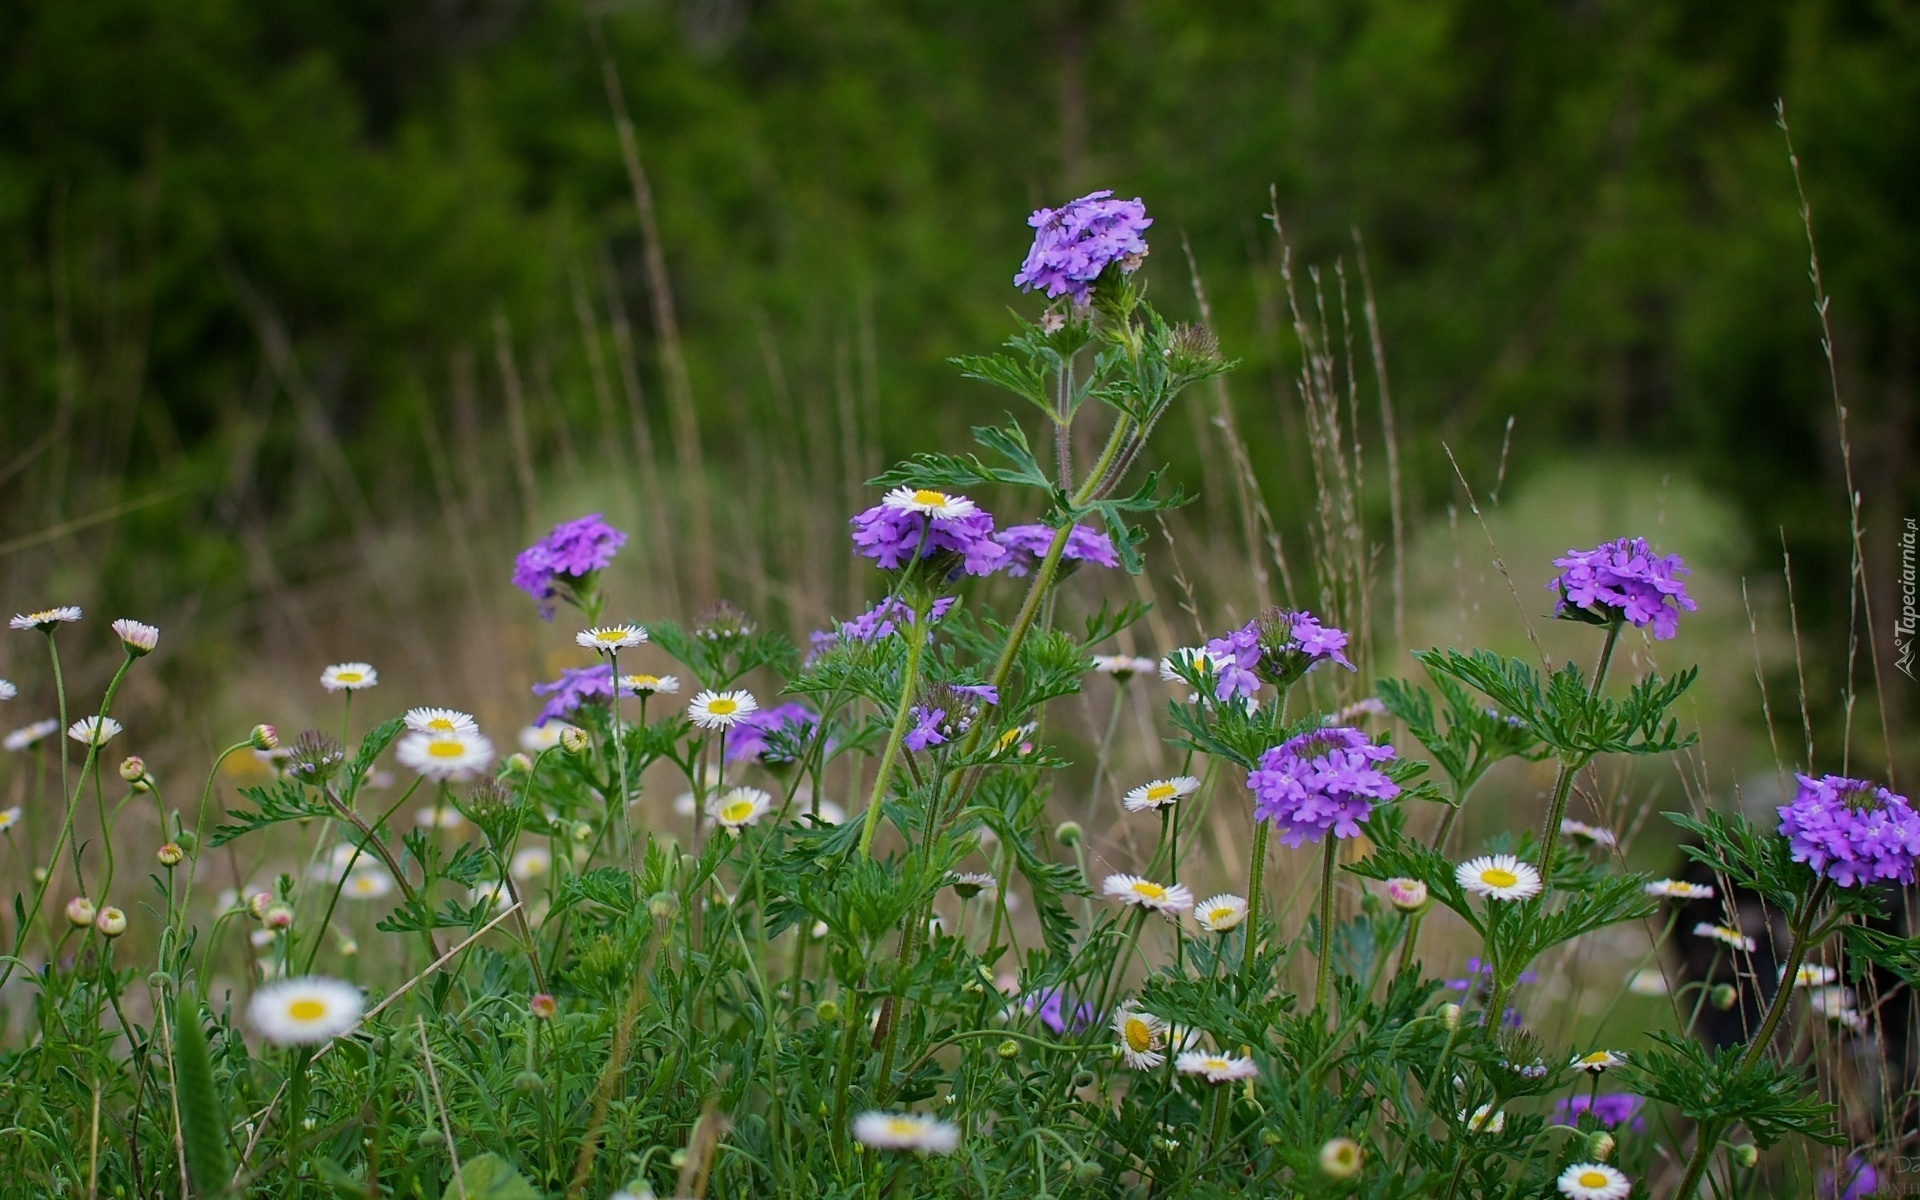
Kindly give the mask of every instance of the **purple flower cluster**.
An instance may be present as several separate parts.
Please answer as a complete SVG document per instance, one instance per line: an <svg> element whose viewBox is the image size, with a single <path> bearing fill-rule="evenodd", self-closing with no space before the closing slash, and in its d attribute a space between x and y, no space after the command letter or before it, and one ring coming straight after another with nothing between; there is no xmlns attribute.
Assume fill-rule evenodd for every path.
<svg viewBox="0 0 1920 1200"><path fill-rule="evenodd" d="M1888 882L1910 885L1916 881L1915 859L1920 857L1920 818L1906 798L1874 783L1830 775L1818 779L1797 774L1799 785L1792 803L1778 808L1781 834L1790 839L1793 858L1842 887Z"/></svg>
<svg viewBox="0 0 1920 1200"><path fill-rule="evenodd" d="M813 631L809 636L810 647L806 665L811 666L816 659L834 646L846 643L868 644L893 635L900 626L912 624L914 619L913 607L896 597L890 597L881 600L857 618L839 623L833 629ZM930 622L939 622L957 603L957 597L946 596L936 599L930 610Z"/></svg>
<svg viewBox="0 0 1920 1200"><path fill-rule="evenodd" d="M1023 998L1022 1008L1027 1012L1036 1014L1043 1025L1057 1035L1082 1032L1093 1023L1095 1013L1094 1004L1084 1000L1078 1001L1068 1010L1063 992L1057 986Z"/></svg>
<svg viewBox="0 0 1920 1200"><path fill-rule="evenodd" d="M1553 1114L1553 1123L1573 1126L1581 1114L1591 1112L1598 1124L1610 1129L1628 1125L1633 1132L1645 1132L1645 1119L1639 1114L1645 1100L1640 1096L1628 1093L1607 1093L1595 1095L1573 1095L1556 1101Z"/></svg>
<svg viewBox="0 0 1920 1200"><path fill-rule="evenodd" d="M550 621L559 592L555 577L567 577L568 582L586 578L609 565L617 551L627 541L627 535L608 524L596 513L556 525L547 536L521 552L514 561L513 584L540 603L540 614Z"/></svg>
<svg viewBox="0 0 1920 1200"><path fill-rule="evenodd" d="M1205 648L1217 666L1216 699L1223 702L1237 695L1252 696L1265 681L1284 688L1323 662L1333 662L1354 671L1354 666L1342 653L1348 639L1344 631L1322 625L1316 617L1306 611L1294 612L1274 608L1240 628L1207 642Z"/></svg>
<svg viewBox="0 0 1920 1200"><path fill-rule="evenodd" d="M1261 681L1254 671L1260 660L1259 624L1257 620L1218 638L1210 639L1204 646L1215 667L1215 699L1224 702L1238 695L1251 696L1258 691Z"/></svg>
<svg viewBox="0 0 1920 1200"><path fill-rule="evenodd" d="M559 679L552 682L532 685L533 694L550 697L535 722L538 727L554 720L564 720L584 703L610 701L613 694L611 664L603 663L585 668L563 668Z"/></svg>
<svg viewBox="0 0 1920 1200"><path fill-rule="evenodd" d="M1588 551L1570 550L1566 556L1552 560L1563 572L1546 586L1557 594L1556 616L1573 616L1580 610L1606 623L1619 618L1636 627L1651 626L1656 640L1674 637L1680 612L1698 608L1677 576L1690 574L1678 555L1655 555L1644 538L1619 538Z"/></svg>
<svg viewBox="0 0 1920 1200"><path fill-rule="evenodd" d="M1132 271L1149 250L1141 234L1153 223L1139 198L1129 201L1113 200L1111 190L1099 190L1056 209L1038 209L1027 223L1037 231L1031 248L1014 282L1024 290L1043 289L1050 299L1065 295L1077 303L1086 303L1091 285L1109 265L1118 263L1123 271Z"/></svg>
<svg viewBox="0 0 1920 1200"><path fill-rule="evenodd" d="M1359 823L1368 820L1374 802L1390 800L1401 791L1376 765L1396 758L1392 746L1373 744L1360 730L1336 726L1300 735L1262 753L1258 769L1249 773L1248 786L1256 794L1255 818L1273 821L1285 845L1297 847L1306 841L1317 843L1331 830L1338 839L1359 836Z"/></svg>
<svg viewBox="0 0 1920 1200"><path fill-rule="evenodd" d="M1008 549L1010 556L1005 569L1008 576L1024 577L1045 555L1057 531L1040 523L1009 527L997 534L995 540ZM1111 539L1104 533L1076 524L1069 533L1062 555L1063 562L1092 562L1108 568L1118 567L1119 561Z"/></svg>
<svg viewBox="0 0 1920 1200"><path fill-rule="evenodd" d="M812 710L799 702L789 702L754 711L739 719L728 732L725 760L730 764L750 757L771 765L795 762L800 747L818 726L818 715Z"/></svg>
<svg viewBox="0 0 1920 1200"><path fill-rule="evenodd" d="M995 540L992 515L976 509L964 515L942 517L906 510L882 502L851 518L852 537L857 552L889 570L900 568L918 557L929 559L948 554L955 556L966 574L979 576L991 574L1005 565L1010 552Z"/></svg>
<svg viewBox="0 0 1920 1200"><path fill-rule="evenodd" d="M930 690L925 703L909 709L914 725L904 736L904 745L916 752L945 743L968 730L978 715L980 704L996 705L1000 702L997 687L985 684L941 685Z"/></svg>

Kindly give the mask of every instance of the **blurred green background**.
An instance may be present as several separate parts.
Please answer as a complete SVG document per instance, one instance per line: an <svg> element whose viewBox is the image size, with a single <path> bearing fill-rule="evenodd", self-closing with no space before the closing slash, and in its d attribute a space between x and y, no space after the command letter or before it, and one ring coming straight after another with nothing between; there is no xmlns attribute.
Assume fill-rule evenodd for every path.
<svg viewBox="0 0 1920 1200"><path fill-rule="evenodd" d="M1282 224L1302 305L1339 354L1352 339L1371 535L1385 547L1389 508L1357 249L1363 237L1395 408L1410 531L1437 566L1435 634L1473 627L1453 579L1487 559L1445 447L1482 497L1515 497L1528 554L1630 532L1605 518L1687 503L1704 545L1669 544L1726 578L1719 653L1743 722L1758 718L1738 579L1749 577L1780 713L1798 686L1782 645L1781 530L1791 550L1810 708L1825 737L1838 727L1849 625L1845 485L1793 179L1773 107L1786 100L1819 238L1895 735L1913 691L1891 668L1900 518L1920 514L1913 460L1920 247L1920 6L1895 0L1629 4L1608 0L1370 0L1266 3L649 0L591 5L512 0L94 0L0 5L0 576L13 609L70 601L158 621L171 638L154 687L131 701L201 725L211 704L266 705L331 660L384 653L397 681L491 680L517 722L550 642L506 584L509 553L552 520L602 508L637 532L621 570L644 620L728 594L795 631L861 603L841 525L868 474L900 454L957 443L1007 405L945 363L1007 334L1029 211L1103 186L1144 198L1156 221L1147 276L1163 310L1196 319L1196 274L1237 374L1168 427L1163 454L1202 503L1180 514L1184 565L1209 617L1249 606L1247 546L1227 435L1242 441L1280 540L1303 573L1312 483L1296 388L1301 355L1280 272ZM656 228L650 233L618 134L615 79ZM1882 755L1871 693L1854 717L1860 754ZM0 649L0 670L31 673L26 639Z"/></svg>

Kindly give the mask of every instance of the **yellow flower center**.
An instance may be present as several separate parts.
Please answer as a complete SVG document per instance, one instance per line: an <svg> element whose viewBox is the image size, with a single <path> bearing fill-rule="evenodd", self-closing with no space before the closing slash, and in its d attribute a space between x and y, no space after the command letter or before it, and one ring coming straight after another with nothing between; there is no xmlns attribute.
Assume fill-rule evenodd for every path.
<svg viewBox="0 0 1920 1200"><path fill-rule="evenodd" d="M455 727L452 721L444 717L434 717L426 722L426 729L441 732L453 732Z"/></svg>
<svg viewBox="0 0 1920 1200"><path fill-rule="evenodd" d="M1580 1186L1590 1188L1601 1188L1606 1186L1611 1182L1607 1176L1597 1171L1583 1171L1577 1177L1576 1181Z"/></svg>
<svg viewBox="0 0 1920 1200"><path fill-rule="evenodd" d="M742 799L729 802L722 808L721 817L724 823L735 824L742 823L752 815L754 806L751 801Z"/></svg>
<svg viewBox="0 0 1920 1200"><path fill-rule="evenodd" d="M1608 1052L1604 1051L1596 1051L1582 1058L1581 1062L1585 1064L1601 1064L1607 1062L1609 1057Z"/></svg>
<svg viewBox="0 0 1920 1200"><path fill-rule="evenodd" d="M1519 881L1517 874L1499 867L1491 867L1484 870L1481 875L1482 882L1497 888L1507 888L1515 886Z"/></svg>
<svg viewBox="0 0 1920 1200"><path fill-rule="evenodd" d="M1003 733L996 741L995 747L996 751L1003 751L1017 742L1024 730L1017 728Z"/></svg>
<svg viewBox="0 0 1920 1200"><path fill-rule="evenodd" d="M616 629L598 631L595 635L598 641L610 643L621 641L625 636L625 631Z"/></svg>
<svg viewBox="0 0 1920 1200"><path fill-rule="evenodd" d="M1149 801L1158 802L1175 797L1176 789L1171 783L1159 782L1151 785L1147 788L1146 797Z"/></svg>
<svg viewBox="0 0 1920 1200"><path fill-rule="evenodd" d="M655 688L659 682L657 677L650 675L629 676L628 684L637 690Z"/></svg>
<svg viewBox="0 0 1920 1200"><path fill-rule="evenodd" d="M887 1131L893 1135L903 1137L916 1136L920 1130L918 1123L904 1118L888 1118L886 1125Z"/></svg>
<svg viewBox="0 0 1920 1200"><path fill-rule="evenodd" d="M1132 884L1132 890L1141 897L1152 900L1163 900L1168 892L1165 887L1151 882L1140 881Z"/></svg>
<svg viewBox="0 0 1920 1200"><path fill-rule="evenodd" d="M1218 1057L1209 1057L1204 1060L1204 1065L1207 1070L1212 1071L1219 1071L1227 1069L1229 1064L1226 1059Z"/></svg>
<svg viewBox="0 0 1920 1200"><path fill-rule="evenodd" d="M1209 921L1216 924L1231 918L1234 912L1233 908L1226 906L1216 906L1208 911L1207 916Z"/></svg>
<svg viewBox="0 0 1920 1200"><path fill-rule="evenodd" d="M718 716L725 716L732 715L739 707L738 702L733 699L725 697L713 699L707 706L709 713Z"/></svg>
<svg viewBox="0 0 1920 1200"><path fill-rule="evenodd" d="M1151 1050L1153 1041L1152 1029L1147 1022L1137 1017L1129 1017L1124 1025L1124 1038L1129 1049L1136 1053L1143 1053Z"/></svg>
<svg viewBox="0 0 1920 1200"><path fill-rule="evenodd" d="M436 740L429 743L427 750L430 757L443 759L458 758L465 752L465 746L461 741L446 739L448 740Z"/></svg>
<svg viewBox="0 0 1920 1200"><path fill-rule="evenodd" d="M917 489L913 495L913 502L918 505L933 507L943 507L949 502L949 497L943 493L927 489Z"/></svg>
<svg viewBox="0 0 1920 1200"><path fill-rule="evenodd" d="M294 1001L288 1006L287 1013L294 1021L309 1022L318 1020L326 1014L326 1006L322 1001L311 998L302 998Z"/></svg>
<svg viewBox="0 0 1920 1200"><path fill-rule="evenodd" d="M363 673L355 671L343 671L338 673L336 677L338 681L345 683L355 683L363 680Z"/></svg>

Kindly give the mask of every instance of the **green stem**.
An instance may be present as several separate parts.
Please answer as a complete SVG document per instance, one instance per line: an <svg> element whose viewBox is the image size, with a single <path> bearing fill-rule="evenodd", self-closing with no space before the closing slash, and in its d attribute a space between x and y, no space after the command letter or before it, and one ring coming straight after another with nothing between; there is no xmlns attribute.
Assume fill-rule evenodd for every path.
<svg viewBox="0 0 1920 1200"><path fill-rule="evenodd" d="M1318 962L1315 998L1315 1011L1323 1010L1330 977L1331 957L1331 925L1334 871L1338 838L1327 835L1324 846L1320 889Z"/></svg>
<svg viewBox="0 0 1920 1200"><path fill-rule="evenodd" d="M1560 833L1560 827L1574 775L1584 766L1591 756L1583 755L1576 762L1562 758L1552 801L1543 833L1541 850L1537 866L1541 879L1543 891L1549 886L1551 861ZM1610 623L1588 694L1589 701L1598 700L1623 623L1616 619Z"/></svg>
<svg viewBox="0 0 1920 1200"><path fill-rule="evenodd" d="M1248 908L1243 956L1240 974L1243 990L1250 985L1257 954L1263 887L1263 877L1270 827L1268 821L1256 819L1249 882Z"/></svg>
<svg viewBox="0 0 1920 1200"><path fill-rule="evenodd" d="M862 858L871 858L871 846L894 765L909 724L920 664L926 638L927 612L916 604L901 688L891 729L880 760L859 843L859 853Z"/></svg>

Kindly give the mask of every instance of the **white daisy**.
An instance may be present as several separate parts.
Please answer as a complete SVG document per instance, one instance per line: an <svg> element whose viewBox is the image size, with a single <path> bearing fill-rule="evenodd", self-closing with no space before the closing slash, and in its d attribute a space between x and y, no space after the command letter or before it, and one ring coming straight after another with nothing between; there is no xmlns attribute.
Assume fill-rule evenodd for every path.
<svg viewBox="0 0 1920 1200"><path fill-rule="evenodd" d="M1246 918L1248 910L1248 901L1238 895L1222 893L1195 904L1193 914L1197 922L1207 931L1224 934L1239 926Z"/></svg>
<svg viewBox="0 0 1920 1200"><path fill-rule="evenodd" d="M384 898L392 891L394 884L389 874L382 867L360 867L347 874L342 891L344 895L354 899L373 900Z"/></svg>
<svg viewBox="0 0 1920 1200"><path fill-rule="evenodd" d="M1193 898L1189 889L1183 884L1161 885L1137 876L1125 874L1113 874L1104 879L1103 891L1108 897L1118 899L1125 903L1168 913L1183 912L1193 908Z"/></svg>
<svg viewBox="0 0 1920 1200"><path fill-rule="evenodd" d="M68 730L68 737L84 745L102 747L123 730L121 724L111 717L89 716L74 723Z"/></svg>
<svg viewBox="0 0 1920 1200"><path fill-rule="evenodd" d="M1809 1008L1817 1015L1856 1032L1864 1031L1867 1024L1866 1019L1854 1006L1854 997L1851 990L1845 987L1828 986L1814 988L1808 996Z"/></svg>
<svg viewBox="0 0 1920 1200"><path fill-rule="evenodd" d="M1556 1186L1561 1193L1572 1200L1622 1200L1630 1194L1632 1187L1626 1176L1610 1165L1595 1163L1575 1163L1566 1168L1557 1179Z"/></svg>
<svg viewBox="0 0 1920 1200"><path fill-rule="evenodd" d="M154 651L161 632L156 627L126 618L113 620L111 627L120 638L128 651L135 657L140 657Z"/></svg>
<svg viewBox="0 0 1920 1200"><path fill-rule="evenodd" d="M516 850L509 860L508 872L513 879L520 882L528 882L547 875L552 868L553 856L547 846L529 845Z"/></svg>
<svg viewBox="0 0 1920 1200"><path fill-rule="evenodd" d="M1637 970L1629 979L1627 985L1629 991L1635 995L1650 996L1666 995L1669 989L1666 978L1660 970L1652 968Z"/></svg>
<svg viewBox="0 0 1920 1200"><path fill-rule="evenodd" d="M83 612L79 606L62 606L51 609L16 615L9 622L12 629L19 630L34 630L47 631L62 623L78 622L81 618Z"/></svg>
<svg viewBox="0 0 1920 1200"><path fill-rule="evenodd" d="M440 734L457 733L468 733L477 731L477 725L472 715L456 710L434 707L415 707L404 715L405 726L409 731Z"/></svg>
<svg viewBox="0 0 1920 1200"><path fill-rule="evenodd" d="M4 679L0 679L0 699L12 699L16 697L18 693L17 686L10 681Z"/></svg>
<svg viewBox="0 0 1920 1200"><path fill-rule="evenodd" d="M745 826L754 824L771 807L772 799L769 793L754 787L736 787L717 797L711 798L708 803L708 816L728 830L736 831Z"/></svg>
<svg viewBox="0 0 1920 1200"><path fill-rule="evenodd" d="M1823 987L1834 983L1838 979L1837 971L1830 967L1818 964L1808 963L1798 968L1795 974L1795 985L1803 987ZM1778 969L1777 974L1784 980L1785 968L1783 963Z"/></svg>
<svg viewBox="0 0 1920 1200"><path fill-rule="evenodd" d="M901 511L919 513L938 519L971 516L978 508L970 499L929 489L917 489L901 486L887 493L882 502L885 506Z"/></svg>
<svg viewBox="0 0 1920 1200"><path fill-rule="evenodd" d="M58 722L54 719L45 719L10 732L0 743L7 751L19 751L32 747L58 731Z"/></svg>
<svg viewBox="0 0 1920 1200"><path fill-rule="evenodd" d="M484 769L493 761L495 754L491 741L477 732L434 733L414 732L402 738L396 750L396 756L400 763L429 779L444 780L465 779Z"/></svg>
<svg viewBox="0 0 1920 1200"><path fill-rule="evenodd" d="M1318 1159L1322 1172L1333 1179L1347 1179L1357 1174L1362 1163L1363 1153L1358 1143L1349 1138L1340 1137L1325 1141L1319 1152Z"/></svg>
<svg viewBox="0 0 1920 1200"><path fill-rule="evenodd" d="M757 700L748 692L741 690L718 692L702 689L689 705L688 714L694 724L707 729L724 729L732 726L742 718L758 709Z"/></svg>
<svg viewBox="0 0 1920 1200"><path fill-rule="evenodd" d="M1644 887L1646 894L1658 897L1685 899L1712 899L1715 894L1713 886L1702 885L1671 879L1662 879L1647 883Z"/></svg>
<svg viewBox="0 0 1920 1200"><path fill-rule="evenodd" d="M375 668L365 662L346 662L329 666L323 671L320 681L323 688L329 692L362 690L376 686L378 682L378 674Z"/></svg>
<svg viewBox="0 0 1920 1200"><path fill-rule="evenodd" d="M1179 1055L1174 1062L1177 1071L1186 1074L1203 1076L1212 1083L1225 1083L1253 1077L1259 1073L1257 1067L1250 1058L1202 1052L1187 1052Z"/></svg>
<svg viewBox="0 0 1920 1200"><path fill-rule="evenodd" d="M1097 655L1092 658L1093 671L1110 675L1122 680L1137 674L1153 672L1156 668L1156 662L1153 658L1119 655Z"/></svg>
<svg viewBox="0 0 1920 1200"><path fill-rule="evenodd" d="M931 1153L946 1154L956 1149L958 1141L958 1128L952 1124L927 1115L868 1111L858 1115L851 1124L854 1137L864 1145L879 1149L919 1150Z"/></svg>
<svg viewBox="0 0 1920 1200"><path fill-rule="evenodd" d="M1177 802L1199 790L1200 780L1190 776L1179 776L1166 779L1153 781L1130 790L1123 798L1123 805L1127 811L1139 811L1158 808Z"/></svg>
<svg viewBox="0 0 1920 1200"><path fill-rule="evenodd" d="M421 828L435 828L448 831L458 830L466 825L466 819L453 805L432 805L416 811L414 819L417 826Z"/></svg>
<svg viewBox="0 0 1920 1200"><path fill-rule="evenodd" d="M468 891L468 899L471 906L478 907L483 905L495 910L504 909L513 902L512 894L505 881L499 880L480 880Z"/></svg>
<svg viewBox="0 0 1920 1200"><path fill-rule="evenodd" d="M1694 935L1718 941L1732 948L1751 953L1756 949L1755 939L1733 928L1708 922L1699 922L1692 930Z"/></svg>
<svg viewBox="0 0 1920 1200"><path fill-rule="evenodd" d="M997 881L992 874L977 872L965 872L963 873L950 873L947 882L961 899L968 900L993 889Z"/></svg>
<svg viewBox="0 0 1920 1200"><path fill-rule="evenodd" d="M308 1045L324 1043L351 1030L361 1018L363 999L360 990L350 983L314 976L283 981L257 990L248 1007L249 1022L268 1040L278 1045Z"/></svg>
<svg viewBox="0 0 1920 1200"><path fill-rule="evenodd" d="M620 683L622 691L627 694L646 696L656 694L677 694L681 686L676 676L656 676L648 674L629 674L622 676Z"/></svg>
<svg viewBox="0 0 1920 1200"><path fill-rule="evenodd" d="M1164 1047L1167 1025L1161 1018L1138 1010L1127 1003L1116 1012L1110 1026L1119 1039L1121 1055L1129 1067L1140 1070L1151 1070L1165 1063Z"/></svg>
<svg viewBox="0 0 1920 1200"><path fill-rule="evenodd" d="M1505 1120L1504 1112L1493 1112L1490 1104L1482 1104L1470 1115L1463 1111L1459 1114L1459 1118L1470 1132L1500 1133L1504 1130Z"/></svg>
<svg viewBox="0 0 1920 1200"><path fill-rule="evenodd" d="M1609 830L1568 818L1562 820L1560 828L1562 834L1597 845L1612 846L1618 843L1616 836Z"/></svg>
<svg viewBox="0 0 1920 1200"><path fill-rule="evenodd" d="M1627 1059L1622 1055L1608 1049L1601 1049L1574 1058L1569 1065L1574 1069L1597 1075L1613 1067L1624 1065Z"/></svg>
<svg viewBox="0 0 1920 1200"><path fill-rule="evenodd" d="M23 809L17 805L0 811L0 833L9 833L23 820Z"/></svg>
<svg viewBox="0 0 1920 1200"><path fill-rule="evenodd" d="M1536 869L1511 854L1478 857L1460 865L1456 870L1456 882L1464 889L1475 894L1501 900L1523 900L1538 895L1541 890L1541 879Z"/></svg>
<svg viewBox="0 0 1920 1200"><path fill-rule="evenodd" d="M619 650L647 643L647 635L643 628L629 623L609 626L586 629L576 635L576 644L603 653L615 653Z"/></svg>

